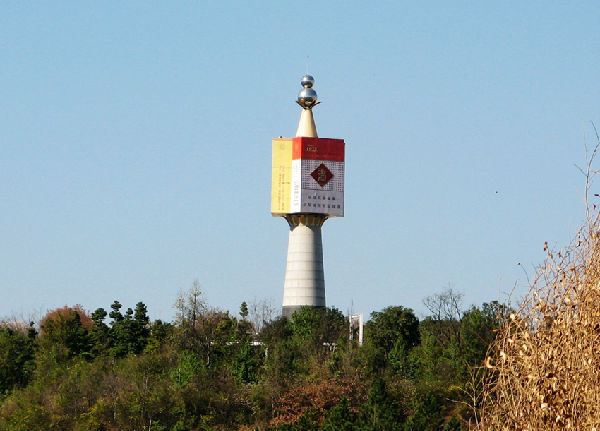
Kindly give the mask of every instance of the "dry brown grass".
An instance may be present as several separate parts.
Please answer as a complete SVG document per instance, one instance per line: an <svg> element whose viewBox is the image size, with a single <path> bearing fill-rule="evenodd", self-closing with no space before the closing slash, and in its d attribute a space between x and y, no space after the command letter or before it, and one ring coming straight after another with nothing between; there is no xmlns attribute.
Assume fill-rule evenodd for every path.
<svg viewBox="0 0 600 431"><path fill-rule="evenodd" d="M600 215L596 205L588 203L587 222L577 235L575 240L566 250L554 253L545 245L547 259L539 269L521 306L510 315L491 348L485 365L487 369L476 429L495 430L600 430ZM591 180L594 175L591 166L600 144L596 133L598 144L589 158L586 174L586 196L590 196Z"/></svg>

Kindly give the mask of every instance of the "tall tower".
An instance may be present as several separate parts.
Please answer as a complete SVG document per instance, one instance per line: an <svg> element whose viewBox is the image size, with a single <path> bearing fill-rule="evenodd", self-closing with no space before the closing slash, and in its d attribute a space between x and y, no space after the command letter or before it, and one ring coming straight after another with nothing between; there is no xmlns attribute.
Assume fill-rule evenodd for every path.
<svg viewBox="0 0 600 431"><path fill-rule="evenodd" d="M271 211L273 216L284 217L290 228L282 308L283 315L289 317L302 306L326 307L323 261L323 251L321 230L324 223L329 217L344 217L344 139L318 138L312 110L318 103L317 94L313 87L315 78L306 74L301 81L302 88L296 101L302 109L296 136L292 138L277 138L272 140L272 188Z"/></svg>

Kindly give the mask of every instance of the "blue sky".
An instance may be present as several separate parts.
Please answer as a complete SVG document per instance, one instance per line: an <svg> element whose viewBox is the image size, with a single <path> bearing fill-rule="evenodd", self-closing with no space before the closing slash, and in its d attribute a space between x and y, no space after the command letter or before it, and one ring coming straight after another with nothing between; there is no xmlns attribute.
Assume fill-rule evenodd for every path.
<svg viewBox="0 0 600 431"><path fill-rule="evenodd" d="M322 103L314 110L320 136L346 139L346 218L327 221L323 231L328 305L366 313L399 303L423 313L422 298L450 286L464 293L467 305L503 298L514 288L517 295L526 291L525 273L543 261L543 241L557 247L567 245L584 219L583 178L574 166L585 162L585 145L594 145L592 121L599 125L600 2L261 2L65 2L4 2L0 21L0 316L25 315L76 302L92 310L118 299L127 307L144 300L153 318L172 319L175 296L198 278L211 305L236 312L242 300L267 299L280 306L288 235L286 222L269 214L271 137L294 134L300 111L294 103L307 62Z"/></svg>

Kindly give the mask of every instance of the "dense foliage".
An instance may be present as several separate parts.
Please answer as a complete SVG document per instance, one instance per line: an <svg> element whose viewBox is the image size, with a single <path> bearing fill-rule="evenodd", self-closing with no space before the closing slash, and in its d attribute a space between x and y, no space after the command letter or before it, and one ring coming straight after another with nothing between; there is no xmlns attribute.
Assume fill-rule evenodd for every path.
<svg viewBox="0 0 600 431"><path fill-rule="evenodd" d="M142 301L127 310L116 300L108 312L101 308L88 315L81 307L65 307L49 312L36 327L5 323L0 326L0 429L9 431L52 430L259 430L288 431L455 430L466 429L472 413L471 379L483 360L504 308L495 303L463 310L457 308L461 297L451 290L427 299L426 304L440 306L420 322L411 309L395 305L373 313L366 325L364 346L349 340L348 319L337 309L301 309L289 320L283 317L257 323L248 320L249 304L241 304L239 318L205 305L198 284L194 284L189 292L178 299L176 318L172 324L150 319ZM449 305L455 307L452 313L444 313Z"/></svg>

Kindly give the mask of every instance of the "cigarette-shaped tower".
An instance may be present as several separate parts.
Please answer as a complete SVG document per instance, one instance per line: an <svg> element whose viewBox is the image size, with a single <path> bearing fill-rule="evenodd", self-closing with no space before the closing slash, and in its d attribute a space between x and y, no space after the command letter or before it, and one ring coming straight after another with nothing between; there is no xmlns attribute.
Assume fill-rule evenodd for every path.
<svg viewBox="0 0 600 431"><path fill-rule="evenodd" d="M272 188L271 215L285 218L290 228L282 311L283 315L289 317L302 306L325 307L325 285L323 263L323 252L321 228L326 220L331 217L344 217L344 139L318 138L312 110L318 103L312 76L306 75L300 80L303 88L298 95L297 102L302 109L296 136L292 138L277 138L272 140Z"/></svg>

